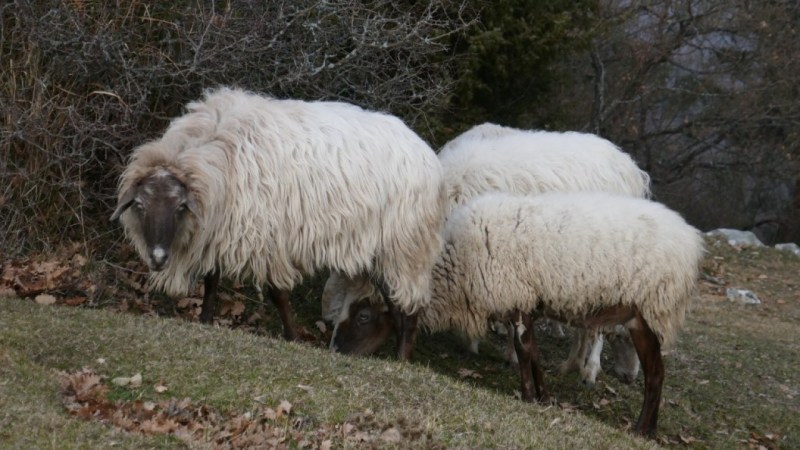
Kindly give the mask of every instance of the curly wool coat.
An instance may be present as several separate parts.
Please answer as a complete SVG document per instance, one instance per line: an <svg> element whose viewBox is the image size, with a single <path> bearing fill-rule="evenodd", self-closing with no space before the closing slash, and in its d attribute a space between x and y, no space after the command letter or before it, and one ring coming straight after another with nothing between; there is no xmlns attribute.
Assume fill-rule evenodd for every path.
<svg viewBox="0 0 800 450"><path fill-rule="evenodd" d="M444 230L445 247L434 268L432 301L420 314L420 324L431 330L458 329L476 337L485 334L488 318L505 315L514 311L541 311L552 317L578 323L604 308L631 306L637 308L663 345L671 344L683 321L695 285L704 248L701 233L685 222L680 215L658 203L638 198L602 193L552 193L527 197L493 193L477 197L451 213Z"/></svg>
<svg viewBox="0 0 800 450"><path fill-rule="evenodd" d="M270 284L280 289L291 289L304 275L325 266L349 274L372 273L384 280L399 307L409 312L429 302L431 267L441 248L440 230L446 216L442 166L428 145L396 117L337 102L311 102L275 99L235 89L221 88L207 92L204 98L187 106L187 113L173 121L162 138L136 148L119 184L119 196L156 171L165 170L178 178L197 201L198 217L188 216L172 245L169 266L152 276L154 286L174 295L184 294L195 278L218 268L224 277ZM128 210L120 216L127 235L144 258L147 252L139 224Z"/></svg>

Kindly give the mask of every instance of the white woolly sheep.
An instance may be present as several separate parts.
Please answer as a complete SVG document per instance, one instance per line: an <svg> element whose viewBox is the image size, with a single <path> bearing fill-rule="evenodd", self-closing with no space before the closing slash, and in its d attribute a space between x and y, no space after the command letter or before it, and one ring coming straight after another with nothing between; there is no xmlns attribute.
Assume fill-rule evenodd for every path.
<svg viewBox="0 0 800 450"><path fill-rule="evenodd" d="M475 195L492 191L498 191L523 194L536 194L556 191L561 192L594 191L617 193L646 198L650 196L649 175L638 168L633 159L609 141L592 134L572 132L563 133L540 131L527 131L486 123L474 127L445 145L438 155L445 171L445 182L451 207L463 203ZM561 372L577 369L586 385L593 385L600 370L600 352L603 346L603 335L596 330L576 329L570 357L561 366ZM639 368L636 359L629 358L635 353L630 342L625 343L626 336L622 336L623 342L619 345L614 370L623 381L629 382L636 378Z"/></svg>
<svg viewBox="0 0 800 450"><path fill-rule="evenodd" d="M305 275L327 266L352 276L368 273L406 316L399 350L401 358L409 358L415 335L416 309L427 305L430 294L430 269L441 248L440 230L446 217L442 169L432 149L398 118L344 103L280 100L236 89L222 88L207 92L201 101L189 103L186 114L174 120L161 138L136 148L119 184L118 205L111 219L120 218L127 236L153 272L152 286L173 295L185 294L197 276L205 276L206 289L202 311L204 321L212 320L217 282L220 276L269 285L283 322L285 336L291 340L297 337L288 303L288 293Z"/></svg>
<svg viewBox="0 0 800 450"><path fill-rule="evenodd" d="M533 401L535 388L537 399L545 401L550 398L544 385L533 328L533 319L544 316L587 327L622 324L629 330L644 371L644 402L635 430L643 434L654 435L664 375L661 348L672 344L683 321L695 284L703 251L703 237L676 213L657 203L648 200L602 193L552 193L526 197L493 192L477 197L451 213L444 230L445 247L434 266L431 303L420 311L420 325L432 331L458 329L473 337L485 335L488 319L494 317L514 318L515 349L519 359L522 400ZM347 351L368 349L387 336L387 331L373 321L365 321L366 327L356 320L341 325L335 338L337 347ZM369 304L354 312L354 318L381 313L380 306Z"/></svg>
<svg viewBox="0 0 800 450"><path fill-rule="evenodd" d="M528 195L549 192L610 192L645 198L649 197L649 175L638 167L632 158L609 141L592 134L573 132L555 132L516 130L491 124L483 124L468 131L463 135L446 144L438 155L444 170L448 198L451 208L463 204L475 195L493 191L520 193Z"/></svg>
<svg viewBox="0 0 800 450"><path fill-rule="evenodd" d="M485 123L474 127L445 144L439 154L444 171L449 208L454 208L478 194L495 191L523 194L538 194L549 192L602 191L645 198L649 196L649 176L637 166L633 159L610 142L595 135L573 132L566 133L522 130L489 123ZM563 371L578 369L585 384L593 385L600 368L600 352L603 343L602 335L594 330L577 330L570 357L562 366ZM323 316L337 324L346 320L352 301L378 301L380 296L368 300L368 293L359 299L355 294L361 282L356 279L354 289L347 293L346 281L340 280L341 274L333 272L325 290L323 302ZM631 364L624 365L616 364L614 370L624 381L632 381L640 369L634 356ZM629 340L627 345L619 345L617 361L632 361L627 356L636 354ZM334 302L335 310L325 309L329 297L337 297L341 302ZM477 341L472 342L473 351L477 351ZM341 287L342 293L329 292ZM514 354L510 343L510 355Z"/></svg>
<svg viewBox="0 0 800 450"><path fill-rule="evenodd" d="M500 125L488 122L474 126L444 144L439 151L440 154L448 152L451 149L460 147L464 145L472 145L476 142L487 140L518 133L525 130Z"/></svg>

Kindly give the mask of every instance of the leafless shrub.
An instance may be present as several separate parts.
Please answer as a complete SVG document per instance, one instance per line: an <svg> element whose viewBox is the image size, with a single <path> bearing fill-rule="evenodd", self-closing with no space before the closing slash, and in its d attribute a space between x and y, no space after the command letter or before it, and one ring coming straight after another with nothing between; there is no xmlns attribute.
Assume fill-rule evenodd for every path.
<svg viewBox="0 0 800 450"><path fill-rule="evenodd" d="M796 33L800 10L797 2L781 1L772 2L684 0L648 0L640 2L601 0L601 26L590 52L572 60L574 79L557 102L574 106L573 124L605 135L632 153L652 177L657 198L682 212L693 225L706 229L722 226L751 229L769 242L800 239L800 209L790 206L792 198L800 195L796 187L800 156L795 144L800 136L800 104L797 100L800 70L800 60L794 56L800 51L800 34ZM591 109L587 99L593 99Z"/></svg>
<svg viewBox="0 0 800 450"><path fill-rule="evenodd" d="M198 97L203 89L222 84L235 85L284 97L343 100L400 115L425 135L431 132L430 119L443 107L452 84L447 48L449 36L469 25L461 4L444 0L414 2L339 0L157 2L153 1L105 2L91 0L51 1L16 0L0 7L0 112L0 252L12 255L51 248L66 240L82 241L87 251L110 243L110 236L118 236L107 221L119 171L132 147L158 134L187 101Z"/></svg>

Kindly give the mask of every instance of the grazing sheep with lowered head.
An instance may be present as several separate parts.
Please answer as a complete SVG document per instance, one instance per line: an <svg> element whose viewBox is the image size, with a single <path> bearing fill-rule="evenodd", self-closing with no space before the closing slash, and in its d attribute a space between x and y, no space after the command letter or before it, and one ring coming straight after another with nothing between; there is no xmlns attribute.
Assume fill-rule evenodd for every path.
<svg viewBox="0 0 800 450"><path fill-rule="evenodd" d="M431 331L458 329L473 337L484 336L489 318L504 317L514 320L515 346L519 362L523 400L530 401L535 397L546 401L549 397L544 385L533 328L534 318L548 317L586 327L623 325L629 330L644 372L644 403L635 429L640 433L654 435L664 375L661 348L671 343L683 321L695 284L703 251L702 236L676 213L657 203L642 199L602 193L552 193L526 197L492 193L477 197L451 213L444 228L445 247L434 266L431 303L420 311L420 324ZM335 345L346 352L372 351L384 341L391 325L368 319L383 313L384 305L367 304L352 313L356 319L342 323L335 338Z"/></svg>
<svg viewBox="0 0 800 450"><path fill-rule="evenodd" d="M236 89L222 88L207 92L202 100L188 104L186 114L174 120L161 138L136 148L119 184L118 205L111 218L120 218L127 236L153 272L152 285L172 295L185 294L197 276L204 276L206 289L201 317L206 323L212 319L217 284L220 276L270 285L272 301L278 306L287 339L297 338L288 301L288 293L305 275L327 266L351 276L370 274L404 315L405 323L399 352L403 358L409 357L415 335L416 309L427 304L430 296L430 269L441 248L440 230L446 214L441 165L428 145L396 117L337 102L311 102L275 99Z"/></svg>
<svg viewBox="0 0 800 450"><path fill-rule="evenodd" d="M495 191L529 195L555 191L562 192L589 191L609 192L645 198L649 196L649 176L637 166L633 159L610 142L595 135L575 132L565 133L521 130L489 123L485 123L474 127L445 144L438 155L443 167L449 209L453 209L479 194ZM337 324L347 319L352 301L380 301L380 296L377 292L372 300L367 299L373 292L359 280L355 280L353 288L348 290L347 283L339 273L333 272L323 295L323 316L334 323L334 336ZM562 365L562 370L578 369L585 384L592 386L600 369L600 353L603 343L603 335L596 330L577 329L569 359ZM627 364L615 364L614 371L625 381L632 381L640 369L630 340L617 347L617 361ZM324 306L331 303L337 305L336 311ZM509 354L514 355L513 344L509 343ZM477 341L472 342L473 351L477 351ZM329 302L334 297L341 301Z"/></svg>

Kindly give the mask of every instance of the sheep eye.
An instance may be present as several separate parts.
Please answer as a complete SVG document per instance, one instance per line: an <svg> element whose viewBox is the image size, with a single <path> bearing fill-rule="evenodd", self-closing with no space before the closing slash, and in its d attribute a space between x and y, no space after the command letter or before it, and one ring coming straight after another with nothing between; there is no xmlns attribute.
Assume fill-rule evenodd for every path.
<svg viewBox="0 0 800 450"><path fill-rule="evenodd" d="M177 210L178 213L182 213L182 212L186 211L187 207L188 206L184 203L178 205Z"/></svg>
<svg viewBox="0 0 800 450"><path fill-rule="evenodd" d="M363 325L367 323L371 320L371 313L367 310L365 311L360 311L357 316L357 320L359 324Z"/></svg>
<svg viewBox="0 0 800 450"><path fill-rule="evenodd" d="M133 206L133 208L139 212L142 212L144 209L144 207L141 201L139 200L135 200L132 206Z"/></svg>

